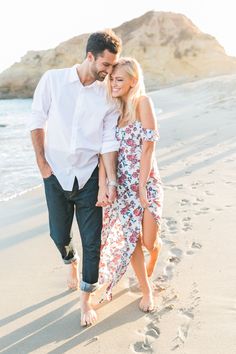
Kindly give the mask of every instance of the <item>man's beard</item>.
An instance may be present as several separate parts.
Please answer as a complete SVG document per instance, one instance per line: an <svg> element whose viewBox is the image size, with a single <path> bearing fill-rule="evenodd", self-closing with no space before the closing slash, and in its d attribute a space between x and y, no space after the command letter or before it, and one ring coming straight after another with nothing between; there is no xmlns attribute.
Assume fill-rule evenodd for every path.
<svg viewBox="0 0 236 354"><path fill-rule="evenodd" d="M99 72L95 72L95 79L99 81L104 81L104 80L106 77L108 75L101 71Z"/></svg>
<svg viewBox="0 0 236 354"><path fill-rule="evenodd" d="M102 71L98 71L97 67L96 66L95 64L92 68L92 74L95 80L101 81L105 81L104 80L107 75L107 73L105 73Z"/></svg>

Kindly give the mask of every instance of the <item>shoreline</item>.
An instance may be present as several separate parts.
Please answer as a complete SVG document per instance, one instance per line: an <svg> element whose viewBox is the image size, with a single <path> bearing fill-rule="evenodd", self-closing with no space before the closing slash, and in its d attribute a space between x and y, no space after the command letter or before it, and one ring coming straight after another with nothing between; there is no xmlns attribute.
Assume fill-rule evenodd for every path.
<svg viewBox="0 0 236 354"><path fill-rule="evenodd" d="M42 187L43 183L39 184L35 186L22 191L18 193L12 194L11 196L3 198L0 198L0 203L3 202L8 202L8 201L19 197L23 195L31 192L38 188Z"/></svg>

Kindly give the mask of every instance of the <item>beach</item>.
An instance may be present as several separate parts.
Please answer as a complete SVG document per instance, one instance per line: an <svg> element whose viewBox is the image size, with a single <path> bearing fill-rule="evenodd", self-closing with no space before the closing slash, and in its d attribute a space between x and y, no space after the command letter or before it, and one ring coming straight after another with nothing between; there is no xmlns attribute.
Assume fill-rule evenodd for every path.
<svg viewBox="0 0 236 354"><path fill-rule="evenodd" d="M30 134L27 125L31 112L32 99L9 99L7 100L0 100L0 172L1 170L0 179L1 188L0 193L0 202L7 200L27 191L30 190L42 182L35 164L35 158L30 137Z"/></svg>
<svg viewBox="0 0 236 354"><path fill-rule="evenodd" d="M236 350L236 335L235 331L236 315L236 243L235 239L236 191L236 75L227 75L193 82L156 91L150 94L157 112L161 109L162 113L157 115L160 132L160 141L157 147L157 160L164 186L165 194L161 237L163 244L158 265L151 279L157 308L154 313L144 314L137 308L141 295L131 266L115 289L112 302L99 305L98 312L99 319L96 325L86 328L80 328L79 291L68 291L66 285L67 268L62 263L55 247L49 236L47 214L42 186L15 198L0 203L0 215L1 233L0 237L1 307L1 329L0 352L16 354L37 353L124 354L128 353L185 354L234 354ZM81 249L77 227L73 225L74 240Z"/></svg>

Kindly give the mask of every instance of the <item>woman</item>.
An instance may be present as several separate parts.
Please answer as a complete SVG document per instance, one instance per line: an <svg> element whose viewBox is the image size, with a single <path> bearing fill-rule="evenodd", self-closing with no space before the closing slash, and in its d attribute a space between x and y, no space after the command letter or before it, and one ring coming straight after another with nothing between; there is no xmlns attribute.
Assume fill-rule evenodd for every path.
<svg viewBox="0 0 236 354"><path fill-rule="evenodd" d="M111 299L113 286L118 282L127 269L130 260L139 282L143 297L138 307L145 312L153 310L154 306L152 291L148 280L154 269L160 249L160 241L158 241L162 209L163 191L155 159L155 143L158 139L158 134L155 117L150 99L145 94L142 71L137 61L131 58L121 58L115 66L113 71L108 80L109 95L118 102L120 112L120 116L117 127L116 136L120 143L120 147L118 155L117 178L118 183L117 190L117 198L115 202L104 209L104 217L103 224L99 282L109 284L106 290L106 298ZM106 192L106 177L104 167L101 162L99 176L100 188L98 198L98 205L102 205L104 201L103 197ZM146 247L150 254L149 262L146 267L142 246Z"/></svg>

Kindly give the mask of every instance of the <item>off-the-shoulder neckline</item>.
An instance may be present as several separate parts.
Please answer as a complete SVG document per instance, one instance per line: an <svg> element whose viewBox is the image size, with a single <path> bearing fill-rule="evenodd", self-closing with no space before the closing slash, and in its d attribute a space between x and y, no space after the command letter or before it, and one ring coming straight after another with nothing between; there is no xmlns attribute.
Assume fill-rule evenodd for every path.
<svg viewBox="0 0 236 354"><path fill-rule="evenodd" d="M117 126L118 129L125 129L135 124L136 123L140 123L142 126L141 121L135 120L135 121L131 123L121 127Z"/></svg>

